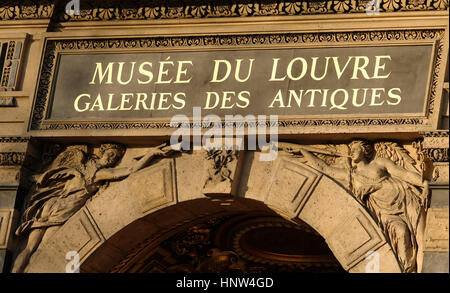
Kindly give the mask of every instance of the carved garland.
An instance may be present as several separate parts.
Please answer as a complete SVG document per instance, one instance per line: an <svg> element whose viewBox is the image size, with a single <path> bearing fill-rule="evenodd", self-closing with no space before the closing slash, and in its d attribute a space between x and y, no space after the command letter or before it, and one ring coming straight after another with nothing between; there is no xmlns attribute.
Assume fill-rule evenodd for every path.
<svg viewBox="0 0 450 293"><path fill-rule="evenodd" d="M445 31L441 29L427 29L421 30L370 31L360 32L295 33L275 34L195 36L175 37L158 37L127 39L128 38L106 39L62 40L47 40L42 66L40 73L39 85L33 112L31 130L66 130L89 129L154 129L175 127L167 121L151 122L57 122L45 121L45 116L50 98L51 85L58 53L79 50L92 50L123 49L172 48L192 48L213 47L256 46L314 44L336 43L351 44L370 41L429 40L436 40L438 49L436 55L427 112L433 114L437 90L436 92L438 78L442 64L443 42ZM374 126L397 125L421 125L429 123L426 118L370 118L358 119L307 119L284 120L278 121L278 126L286 127L343 126Z"/></svg>

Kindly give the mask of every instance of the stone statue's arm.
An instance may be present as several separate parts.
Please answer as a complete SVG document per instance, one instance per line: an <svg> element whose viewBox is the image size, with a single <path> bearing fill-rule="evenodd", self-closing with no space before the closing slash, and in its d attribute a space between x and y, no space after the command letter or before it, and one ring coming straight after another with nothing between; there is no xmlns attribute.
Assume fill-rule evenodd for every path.
<svg viewBox="0 0 450 293"><path fill-rule="evenodd" d="M98 170L95 175L94 182L107 181L112 180L116 180L124 178L131 174L131 168L126 167L123 167L119 168L107 168Z"/></svg>
<svg viewBox="0 0 450 293"><path fill-rule="evenodd" d="M349 179L348 175L348 171L344 168L339 168L331 166L326 163L310 152L304 149L300 149L304 157L311 166L320 171L321 171L329 176L338 180L344 180L344 181Z"/></svg>
<svg viewBox="0 0 450 293"><path fill-rule="evenodd" d="M157 147L151 148L149 152L148 152L141 158L130 167L131 172L135 172L147 166L149 163L153 158L158 156L163 157L167 155L169 151L167 151L160 149L162 147L166 145L164 144Z"/></svg>

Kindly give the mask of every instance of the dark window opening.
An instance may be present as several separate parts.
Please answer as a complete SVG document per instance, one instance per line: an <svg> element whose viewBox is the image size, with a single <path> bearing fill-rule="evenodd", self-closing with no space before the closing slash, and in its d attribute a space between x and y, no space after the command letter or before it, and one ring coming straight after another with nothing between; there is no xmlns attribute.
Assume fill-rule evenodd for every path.
<svg viewBox="0 0 450 293"><path fill-rule="evenodd" d="M3 68L6 56L7 47L8 43L6 42L4 43L0 43L1 45L0 62L0 81L2 80Z"/></svg>

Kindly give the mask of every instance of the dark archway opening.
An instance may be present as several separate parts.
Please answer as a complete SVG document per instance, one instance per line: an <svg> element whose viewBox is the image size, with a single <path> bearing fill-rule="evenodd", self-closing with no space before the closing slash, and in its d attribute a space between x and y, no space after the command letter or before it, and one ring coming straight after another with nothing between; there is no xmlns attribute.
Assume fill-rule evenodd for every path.
<svg viewBox="0 0 450 293"><path fill-rule="evenodd" d="M150 237L129 252L111 271L119 273L228 273L237 272L241 273L326 272L341 273L345 272L328 247L324 239L316 232L306 224L302 222L295 223L288 221L271 211L239 212L222 213L190 222L175 229L159 235Z"/></svg>

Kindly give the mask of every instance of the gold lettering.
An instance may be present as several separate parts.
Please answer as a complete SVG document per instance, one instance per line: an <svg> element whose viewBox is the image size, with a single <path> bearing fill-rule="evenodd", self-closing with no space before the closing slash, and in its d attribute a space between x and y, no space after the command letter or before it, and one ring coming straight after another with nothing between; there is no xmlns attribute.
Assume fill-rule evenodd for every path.
<svg viewBox="0 0 450 293"><path fill-rule="evenodd" d="M215 92L207 92L207 98L206 103L204 109L212 109L216 107L219 103L220 99L219 94ZM213 105L211 108L210 104L210 100L212 95L214 95L215 99L214 107Z"/></svg>
<svg viewBox="0 0 450 293"><path fill-rule="evenodd" d="M123 66L125 62L118 62L119 66L117 76L117 82L122 85L126 85L130 83L133 77L134 67L136 63L137 62L131 62L131 66L129 78L126 82L123 82L122 79Z"/></svg>
<svg viewBox="0 0 450 293"><path fill-rule="evenodd" d="M231 72L231 64L229 61L225 60L214 60L215 64L214 66L213 79L209 82L222 82L228 78ZM227 68L226 71L226 73L219 81L218 76L220 64L225 64Z"/></svg>
<svg viewBox="0 0 450 293"><path fill-rule="evenodd" d="M191 76L188 80L181 80L181 77L182 73L185 77L187 73L187 68L183 69L183 65L186 64L190 64L191 66L193 65L192 61L179 61L178 63L178 67L176 81L173 83L189 83L192 78Z"/></svg>
<svg viewBox="0 0 450 293"><path fill-rule="evenodd" d="M324 72L322 76L318 78L317 76L316 78L316 69L318 57L312 57L311 74L311 78L314 80L323 80L325 77L327 73L328 67L328 65L330 57L324 57L326 58L326 62Z"/></svg>
<svg viewBox="0 0 450 293"><path fill-rule="evenodd" d="M358 79L357 75L359 70L365 79L370 79L370 78L365 68L366 68L369 63L369 58L365 56L355 56L355 63L353 73L353 77L352 75L351 79ZM360 60L364 60L364 64L362 65L360 65Z"/></svg>
<svg viewBox="0 0 450 293"><path fill-rule="evenodd" d="M146 93L137 93L137 98L135 110L140 110L140 105L142 105L142 108L145 110L149 110L149 109L145 103L145 102L148 97Z"/></svg>
<svg viewBox="0 0 450 293"><path fill-rule="evenodd" d="M181 92L174 94L174 101L181 104L181 106L179 106L171 105L176 109L180 109L184 108L185 104L185 100L186 96L185 93ZM182 96L185 98L180 98L177 96Z"/></svg>
<svg viewBox="0 0 450 293"><path fill-rule="evenodd" d="M382 76L378 75L381 73L378 71L383 70L385 70L385 63L381 65L379 61L383 58L391 60L391 56L387 55L388 56L375 56L376 60L375 63L373 79L382 79L387 78L390 76L391 72L390 72L386 75Z"/></svg>
<svg viewBox="0 0 450 293"><path fill-rule="evenodd" d="M132 93L122 93L121 96L121 103L119 111L120 110L131 110L132 108L132 106L129 107L125 107L125 103L126 104L130 103L130 97L132 97L135 95Z"/></svg>
<svg viewBox="0 0 450 293"><path fill-rule="evenodd" d="M342 110L346 110L347 108L343 106L347 103L347 102L349 98L348 92L344 89L338 89L332 92L330 100L332 107L331 105L330 110L336 108ZM338 92L343 92L344 94L344 99L342 103L338 105L335 101L336 96Z"/></svg>
<svg viewBox="0 0 450 293"><path fill-rule="evenodd" d="M247 81L250 77L252 69L254 59L249 59L250 63L249 65L248 74L246 78L242 79L239 76L240 68L242 60L243 59L237 59L236 61L237 65L236 63L235 79L239 82L243 82Z"/></svg>
<svg viewBox="0 0 450 293"><path fill-rule="evenodd" d="M112 108L112 100L114 96L115 95L111 93L109 94L108 95L108 102L107 111L114 111L119 109L121 107L119 106L115 107L117 108Z"/></svg>
<svg viewBox="0 0 450 293"><path fill-rule="evenodd" d="M379 92L378 94L377 91L380 91L385 92L385 89L383 88L372 88L372 93L371 102L369 106L380 106L384 104L384 100L382 101L377 103L376 100L377 98L378 100L381 96Z"/></svg>
<svg viewBox="0 0 450 293"><path fill-rule="evenodd" d="M107 66L105 71L103 70L102 63L96 63L96 68L94 74L90 83L88 84L95 84L94 80L98 73L99 79L99 83L100 85L107 74L108 76L106 84L112 84L112 71L114 62L110 62Z"/></svg>
<svg viewBox="0 0 450 293"><path fill-rule="evenodd" d="M387 99L387 104L392 105L398 105L401 101L402 97L398 94L401 94L401 89L399 88L393 88L388 91L388 96L393 99L397 101L396 102L392 102L388 100ZM396 91L399 93L397 94L395 94L394 91Z"/></svg>
<svg viewBox="0 0 450 293"><path fill-rule="evenodd" d="M146 81L140 81L142 80L138 79L138 84L148 84L152 81L153 77L153 73L150 71L144 69L144 66L148 65L151 69L152 65L152 63L150 62L143 62L139 67L139 72L140 74L148 77L148 80Z"/></svg>
<svg viewBox="0 0 450 293"><path fill-rule="evenodd" d="M247 108L249 106L250 102L249 97L250 99L250 92L248 91L241 91L240 93L239 91L238 98L239 100L244 102L246 104L244 105L240 105L237 101L236 105L237 107L242 108ZM244 93L246 96L248 97L244 97Z"/></svg>
<svg viewBox="0 0 450 293"><path fill-rule="evenodd" d="M278 60L279 62L280 58L273 58L273 63L271 77L269 80L270 81L281 81L285 80L286 76L285 74L285 76L281 78L277 78L276 75L277 68L278 64Z"/></svg>
<svg viewBox="0 0 450 293"><path fill-rule="evenodd" d="M90 103L88 102L87 101L84 105L86 106L82 109L80 109L79 104L81 98L86 97L89 99L92 97L88 94L79 94L81 95L77 96L74 102L74 107L77 112L83 112L89 109Z"/></svg>
<svg viewBox="0 0 450 293"><path fill-rule="evenodd" d="M292 80L299 80L303 78L307 71L307 62L304 58L300 57L298 57L291 60L287 68L287 73L288 77ZM292 74L292 67L295 62L298 62L296 61L301 61L302 65L302 71L300 75L296 77L295 78Z"/></svg>
<svg viewBox="0 0 450 293"><path fill-rule="evenodd" d="M283 101L282 92L280 88L277 93L272 102L269 106L269 108L273 108L273 104L276 102L280 103L279 104L279 108L284 108L285 106Z"/></svg>

